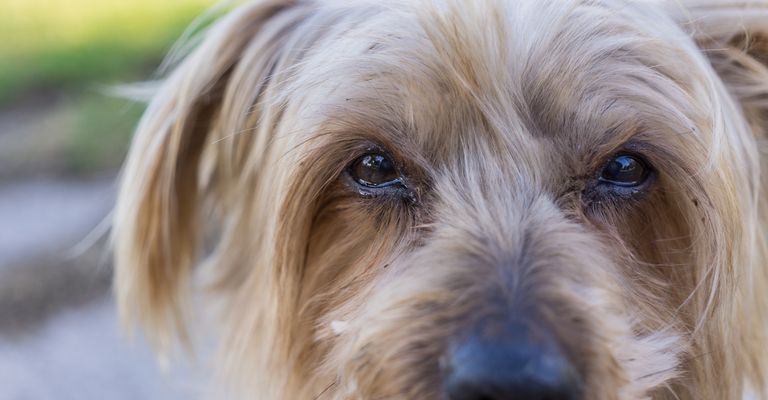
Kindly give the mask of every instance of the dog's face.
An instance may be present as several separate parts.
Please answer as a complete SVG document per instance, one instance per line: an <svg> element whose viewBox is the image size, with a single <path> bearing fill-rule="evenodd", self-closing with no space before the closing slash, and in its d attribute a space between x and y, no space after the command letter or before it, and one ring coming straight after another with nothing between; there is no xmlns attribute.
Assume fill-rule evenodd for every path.
<svg viewBox="0 0 768 400"><path fill-rule="evenodd" d="M195 260L198 209L211 209L218 220L216 247L207 257L229 308L223 313L225 370L251 393L282 399L638 399L647 397L734 398L763 371L761 322L746 317L764 309L754 291L761 289L758 212L759 163L754 135L762 134L761 103L736 100L754 71L768 73L753 54L738 53L756 64L735 68L731 59L706 56L663 6L651 3L552 1L441 1L385 7L368 4L257 4L245 6L220 23L167 82L142 124L129 162L117 217L118 292L125 308L159 327L179 311L180 279ZM736 32L718 18L725 39L709 37L711 47L733 45ZM737 77L729 94L723 76Z"/></svg>

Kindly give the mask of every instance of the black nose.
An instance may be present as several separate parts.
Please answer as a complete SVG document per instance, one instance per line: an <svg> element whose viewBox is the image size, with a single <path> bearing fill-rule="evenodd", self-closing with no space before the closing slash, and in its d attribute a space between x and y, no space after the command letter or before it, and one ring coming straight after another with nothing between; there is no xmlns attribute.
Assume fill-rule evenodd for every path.
<svg viewBox="0 0 768 400"><path fill-rule="evenodd" d="M581 382L579 376L564 354L555 338L545 330L531 328L529 324L518 322L487 322L451 347L444 362L444 395L447 400L581 400Z"/></svg>

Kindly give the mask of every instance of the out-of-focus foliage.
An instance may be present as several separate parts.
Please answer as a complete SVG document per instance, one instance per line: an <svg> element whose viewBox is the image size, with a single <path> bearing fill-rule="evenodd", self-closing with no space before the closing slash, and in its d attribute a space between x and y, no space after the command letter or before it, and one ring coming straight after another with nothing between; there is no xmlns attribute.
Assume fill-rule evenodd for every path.
<svg viewBox="0 0 768 400"><path fill-rule="evenodd" d="M120 80L140 77L139 72L151 68L192 20L212 4L210 0L0 0L0 85L0 102L8 101L13 96L23 92L53 86L66 89L90 83L110 83Z"/></svg>
<svg viewBox="0 0 768 400"><path fill-rule="evenodd" d="M215 4L216 0L0 0L0 129L14 129L4 133L15 135L0 152L0 180L17 174L34 173L89 173L116 168L121 162L133 129L144 105L107 96L111 85L128 84L153 78L163 58L190 25ZM23 124L3 124L3 119L17 120L24 114Z"/></svg>

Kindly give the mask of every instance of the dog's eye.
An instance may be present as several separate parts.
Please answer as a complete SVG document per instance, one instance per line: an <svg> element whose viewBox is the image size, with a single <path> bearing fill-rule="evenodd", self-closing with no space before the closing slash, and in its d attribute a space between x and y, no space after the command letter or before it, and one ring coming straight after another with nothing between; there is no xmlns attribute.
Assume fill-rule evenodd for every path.
<svg viewBox="0 0 768 400"><path fill-rule="evenodd" d="M635 187L641 185L647 178L649 174L649 168L646 162L637 156L622 154L613 157L602 171L599 179L601 182L624 187Z"/></svg>
<svg viewBox="0 0 768 400"><path fill-rule="evenodd" d="M377 153L362 155L352 163L349 170L352 177L358 184L368 187L375 188L385 187L402 182L398 172L392 161L387 156Z"/></svg>

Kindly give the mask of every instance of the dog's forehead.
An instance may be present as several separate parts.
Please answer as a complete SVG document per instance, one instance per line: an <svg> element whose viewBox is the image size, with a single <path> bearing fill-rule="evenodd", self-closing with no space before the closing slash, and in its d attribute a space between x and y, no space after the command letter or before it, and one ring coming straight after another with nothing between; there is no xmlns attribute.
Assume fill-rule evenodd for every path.
<svg viewBox="0 0 768 400"><path fill-rule="evenodd" d="M455 155L456 149L465 149L473 144L482 147L505 147L526 153L537 138L556 138L588 147L601 145L635 121L625 111L632 108L636 114L660 114L651 107L679 108L690 95L686 93L689 77L685 76L688 49L681 45L688 39L678 31L674 23L651 2L585 1L497 1L471 2L443 0L424 4L417 2L371 12L356 11L367 20L353 22L337 36L329 35L304 65L304 76L307 111L352 127L361 123L396 142L411 144L429 154ZM627 139L618 134L617 141Z"/></svg>

